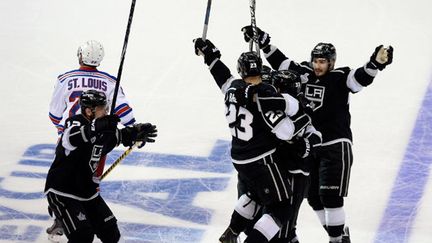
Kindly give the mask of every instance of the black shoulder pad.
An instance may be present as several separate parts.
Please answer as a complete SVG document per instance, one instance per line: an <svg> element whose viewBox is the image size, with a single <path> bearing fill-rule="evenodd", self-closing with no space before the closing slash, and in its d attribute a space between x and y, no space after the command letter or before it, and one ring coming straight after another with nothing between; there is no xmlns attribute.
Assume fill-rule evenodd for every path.
<svg viewBox="0 0 432 243"><path fill-rule="evenodd" d="M337 72L342 72L348 74L351 70L351 68L347 67L341 67L337 68L333 70L332 71L332 72L336 71Z"/></svg>
<svg viewBox="0 0 432 243"><path fill-rule="evenodd" d="M304 61L300 63L302 65L312 67L312 66L311 62L305 61Z"/></svg>

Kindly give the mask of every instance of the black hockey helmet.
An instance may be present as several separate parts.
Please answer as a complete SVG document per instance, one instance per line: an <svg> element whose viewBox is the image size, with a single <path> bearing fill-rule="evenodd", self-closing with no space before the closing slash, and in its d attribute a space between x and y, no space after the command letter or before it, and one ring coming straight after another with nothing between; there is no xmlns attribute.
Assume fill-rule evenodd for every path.
<svg viewBox="0 0 432 243"><path fill-rule="evenodd" d="M245 52L241 54L238 60L237 66L237 70L241 77L244 78L252 76L257 76L261 75L262 69L262 61L261 59L256 52L250 51L252 52Z"/></svg>
<svg viewBox="0 0 432 243"><path fill-rule="evenodd" d="M98 106L102 106L107 105L107 99L105 93L95 90L86 90L88 91L83 91L81 95L80 96L80 104L82 111L86 108L90 108L92 109Z"/></svg>
<svg viewBox="0 0 432 243"><path fill-rule="evenodd" d="M301 80L299 74L293 71L287 70L281 70L273 73L272 78L272 83L275 87L279 89L280 93L287 93L295 97L301 92Z"/></svg>
<svg viewBox="0 0 432 243"><path fill-rule="evenodd" d="M265 65L263 65L262 68L261 74L261 78L263 82L271 84L272 82L272 74L273 70L269 67Z"/></svg>
<svg viewBox="0 0 432 243"><path fill-rule="evenodd" d="M324 58L330 61L335 61L336 59L336 50L333 44L329 43L323 43L321 42L316 45L311 52L311 60L312 62L314 58Z"/></svg>

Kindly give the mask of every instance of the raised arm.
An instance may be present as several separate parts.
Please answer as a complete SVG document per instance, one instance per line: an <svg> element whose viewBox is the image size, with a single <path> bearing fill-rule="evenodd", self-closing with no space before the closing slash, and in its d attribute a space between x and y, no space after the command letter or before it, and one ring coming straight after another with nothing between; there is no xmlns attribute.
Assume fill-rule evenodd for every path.
<svg viewBox="0 0 432 243"><path fill-rule="evenodd" d="M220 52L210 40L206 39L205 42L202 38L197 38L193 40L194 44L195 54L204 57L204 63L208 66L213 77L221 91L225 94L231 82L235 79L232 75L228 67L220 60L221 54Z"/></svg>
<svg viewBox="0 0 432 243"><path fill-rule="evenodd" d="M348 75L347 82L347 86L351 91L355 93L360 91L364 87L370 85L373 81L378 72L378 70L382 71L388 65L392 63L393 57L393 48L394 47L390 46L386 48L382 45L378 45L375 49L368 62L363 66L359 68L350 71Z"/></svg>

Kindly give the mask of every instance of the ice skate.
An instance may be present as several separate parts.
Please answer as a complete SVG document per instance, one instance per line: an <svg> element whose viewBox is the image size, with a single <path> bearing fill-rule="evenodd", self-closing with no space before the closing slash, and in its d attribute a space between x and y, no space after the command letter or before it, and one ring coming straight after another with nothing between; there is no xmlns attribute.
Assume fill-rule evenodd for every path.
<svg viewBox="0 0 432 243"><path fill-rule="evenodd" d="M222 243L238 243L238 234L234 233L230 227L228 227L219 239L219 242Z"/></svg>
<svg viewBox="0 0 432 243"><path fill-rule="evenodd" d="M342 243L351 243L350 238L349 227L347 226L345 226L343 232L342 239Z"/></svg>
<svg viewBox="0 0 432 243"><path fill-rule="evenodd" d="M59 219L55 219L53 225L46 229L46 233L48 234L48 239L52 242L60 242L61 237L64 233L64 230L61 222Z"/></svg>

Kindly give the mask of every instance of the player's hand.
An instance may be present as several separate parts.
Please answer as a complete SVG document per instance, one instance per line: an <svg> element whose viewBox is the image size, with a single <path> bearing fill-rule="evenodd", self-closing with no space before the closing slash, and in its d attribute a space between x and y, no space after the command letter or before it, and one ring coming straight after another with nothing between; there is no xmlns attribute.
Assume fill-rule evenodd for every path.
<svg viewBox="0 0 432 243"><path fill-rule="evenodd" d="M379 45L381 46L376 47L374 52L371 56L370 59L371 64L381 71L382 70L388 65L392 63L393 55L393 46L385 47L383 45Z"/></svg>
<svg viewBox="0 0 432 243"><path fill-rule="evenodd" d="M120 118L116 115L107 115L100 118L95 119L92 125L92 130L93 130L97 133L109 131L114 131L117 129L117 125L120 120Z"/></svg>
<svg viewBox="0 0 432 243"><path fill-rule="evenodd" d="M269 34L261 30L260 28L256 27L257 36L255 36L255 38L257 41L260 48L261 49L262 49L268 46L270 42L270 38ZM243 32L244 38L245 41L248 42L254 39L254 31L252 26L250 25L244 27L240 30Z"/></svg>
<svg viewBox="0 0 432 243"><path fill-rule="evenodd" d="M141 144L139 148L143 147L147 142L151 143L155 142L155 139L154 139L157 135L157 131L156 126L149 123L139 123L132 126L124 128L121 130L122 140L122 144L126 147L134 145L137 142L141 142Z"/></svg>
<svg viewBox="0 0 432 243"><path fill-rule="evenodd" d="M153 138L157 137L157 130L156 126L151 124L152 123L145 123L143 124L136 124L137 132L136 140L137 142L141 142L141 144L140 148L146 144L144 143L154 143L155 141L155 139Z"/></svg>
<svg viewBox="0 0 432 243"><path fill-rule="evenodd" d="M211 64L215 59L219 59L221 57L221 53L220 52L210 40L206 39L205 41L201 38L197 38L193 40L194 44L195 54L198 55L203 55L204 57L204 61L207 65L211 65Z"/></svg>
<svg viewBox="0 0 432 243"><path fill-rule="evenodd" d="M311 154L311 147L312 149L310 142L308 138L299 137L295 137L295 138L289 141L288 141L290 149L298 156L303 159L309 157Z"/></svg>
<svg viewBox="0 0 432 243"><path fill-rule="evenodd" d="M296 97L299 102L300 106L306 114L311 115L313 113L313 109L311 101L306 98L303 92L300 92Z"/></svg>

